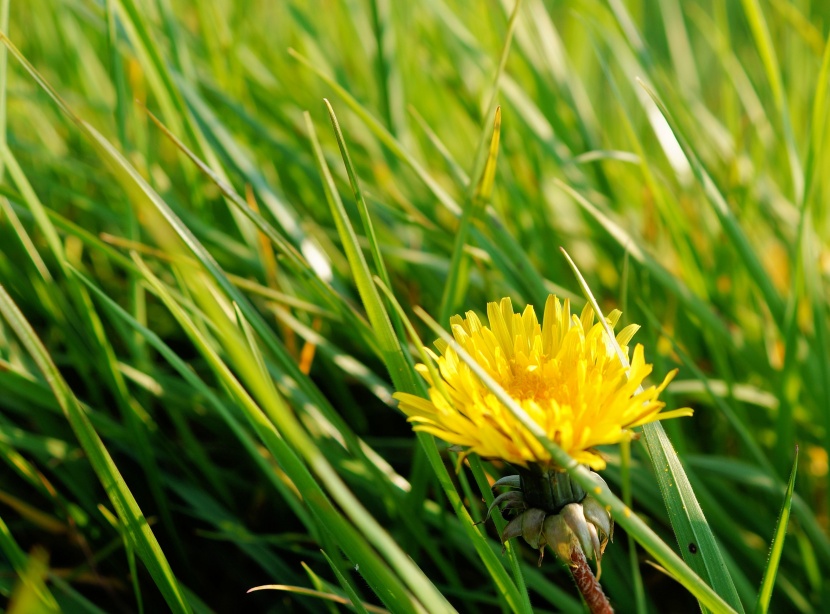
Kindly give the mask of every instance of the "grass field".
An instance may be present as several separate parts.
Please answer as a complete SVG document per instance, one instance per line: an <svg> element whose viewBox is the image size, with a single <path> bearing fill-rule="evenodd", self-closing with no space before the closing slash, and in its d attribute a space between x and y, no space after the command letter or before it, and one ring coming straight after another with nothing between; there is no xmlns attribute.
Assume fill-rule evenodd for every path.
<svg viewBox="0 0 830 614"><path fill-rule="evenodd" d="M649 425L633 445L603 448L609 489L636 512L631 517L607 494L618 528L602 562L602 584L617 612L824 612L830 609L828 450L830 446L830 348L827 282L830 275L830 158L827 154L830 3L807 0L522 0L279 0L0 0L0 200L0 604L9 612L350 612L582 612L583 606L565 566L513 540L502 553L500 514L483 524L492 483L511 468L473 455L460 464L457 450L409 425L391 396L396 390L423 394L419 348L437 339L418 307L446 329L450 317L509 296L516 307L542 307L551 292L582 308L588 287L603 312L622 309L622 324L638 323L655 383L676 366L680 372L663 395L669 409L693 407L695 416ZM561 247L586 279L583 288ZM786 492L795 465L794 495Z"/></svg>

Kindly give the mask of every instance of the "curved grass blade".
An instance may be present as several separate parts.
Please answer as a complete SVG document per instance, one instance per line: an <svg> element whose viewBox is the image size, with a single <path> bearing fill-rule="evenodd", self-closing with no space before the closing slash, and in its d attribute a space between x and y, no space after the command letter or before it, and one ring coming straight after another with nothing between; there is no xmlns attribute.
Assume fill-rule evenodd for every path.
<svg viewBox="0 0 830 614"><path fill-rule="evenodd" d="M248 593L266 590L271 590L315 597L322 600L346 606L350 606L359 612L367 612L370 610L375 614L384 614L388 612L387 610L359 602L355 602L334 593L317 590L299 586L281 585L263 585L249 589Z"/></svg>
<svg viewBox="0 0 830 614"><path fill-rule="evenodd" d="M103 486L123 525L125 533L131 545L137 552L153 578L171 610L176 613L189 613L191 609L163 552L132 494L85 412L58 370L39 338L4 288L0 285L0 311L34 360L48 383Z"/></svg>
<svg viewBox="0 0 830 614"><path fill-rule="evenodd" d="M409 390L416 386L410 362L406 359L388 314L381 301L353 227L348 217L323 154L310 114L306 113L304 115L318 167L323 179L324 188L343 248L348 258L352 273L379 347L380 355L389 371L396 388ZM380 270L384 269L379 252L377 256L380 263Z"/></svg>
<svg viewBox="0 0 830 614"><path fill-rule="evenodd" d="M794 459L782 508L776 526L775 534L772 541L769 558L764 574L755 608L755 614L766 614L769 609L769 605L776 578L777 571L780 563L789 520L798 463L798 447L796 447Z"/></svg>

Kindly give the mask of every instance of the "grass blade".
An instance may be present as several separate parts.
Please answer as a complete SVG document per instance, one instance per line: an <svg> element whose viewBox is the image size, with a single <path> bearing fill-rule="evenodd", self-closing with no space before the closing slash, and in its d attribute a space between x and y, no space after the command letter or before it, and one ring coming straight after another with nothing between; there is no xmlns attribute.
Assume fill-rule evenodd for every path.
<svg viewBox="0 0 830 614"><path fill-rule="evenodd" d="M755 608L755 614L766 614L769 610L769 605L775 583L777 573L781 559L788 526L798 464L798 447L796 447L795 456L783 504L779 516L770 550L769 560L765 569Z"/></svg>

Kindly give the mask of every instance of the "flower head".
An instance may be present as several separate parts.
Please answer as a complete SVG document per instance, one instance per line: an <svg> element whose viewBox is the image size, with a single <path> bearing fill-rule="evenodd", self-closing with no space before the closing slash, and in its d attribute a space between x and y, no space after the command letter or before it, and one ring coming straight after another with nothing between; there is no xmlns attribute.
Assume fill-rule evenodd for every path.
<svg viewBox="0 0 830 614"><path fill-rule="evenodd" d="M489 326L484 326L474 312L451 318L452 335L461 347L505 390L544 431L547 436L576 460L598 470L605 467L605 462L594 448L599 445L617 443L633 436L631 428L658 420L692 414L690 408L660 413L665 404L657 398L677 371L670 372L659 385L639 389L653 367L645 362L642 345L635 345L628 370L621 362L600 321L595 323L593 310L587 305L580 316L571 315L569 301L550 296L547 301L541 325L532 306L516 315L509 297L487 305ZM520 466L535 464L544 467L553 463L549 453L480 380L447 343L435 342L440 355L427 350L436 362L443 384L435 385L425 364L416 367L429 383L429 400L405 393L394 395L416 429L434 434L450 443L465 447L483 457L498 458ZM639 327L631 324L616 334L616 341L629 358L629 342ZM612 330L622 313L616 310L606 316Z"/></svg>

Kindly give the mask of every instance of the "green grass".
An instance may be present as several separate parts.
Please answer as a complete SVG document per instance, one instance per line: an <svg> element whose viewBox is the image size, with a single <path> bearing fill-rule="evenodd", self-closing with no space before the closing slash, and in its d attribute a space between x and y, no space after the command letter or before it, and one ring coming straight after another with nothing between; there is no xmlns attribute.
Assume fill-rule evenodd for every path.
<svg viewBox="0 0 830 614"><path fill-rule="evenodd" d="M422 393L419 346L440 336L430 323L504 297L541 308L548 293L623 311L623 325L636 321L656 378L677 366L681 371L664 396L670 408L692 406L695 416L648 427L632 448L608 448L607 489L598 495L618 519L616 538L603 559L602 584L619 612L706 611L823 612L829 608L830 337L828 330L830 159L827 154L830 4L805 0L562 0L476 0L358 1L0 0L0 124L0 606L10 611L362 611L582 611L568 572L549 555L539 570L535 551L517 542L500 546L501 517L479 524L492 497L487 485L510 468L472 457L458 470L457 453L426 434L414 435L390 396L395 390ZM541 437L542 443L567 465L559 447Z"/></svg>

